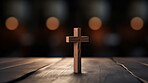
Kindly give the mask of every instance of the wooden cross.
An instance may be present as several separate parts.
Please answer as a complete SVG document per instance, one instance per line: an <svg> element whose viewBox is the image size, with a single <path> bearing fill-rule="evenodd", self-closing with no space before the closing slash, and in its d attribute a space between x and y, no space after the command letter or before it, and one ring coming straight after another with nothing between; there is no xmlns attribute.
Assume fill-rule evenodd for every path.
<svg viewBox="0 0 148 83"><path fill-rule="evenodd" d="M72 42L74 43L74 73L81 73L81 42L89 42L89 37L87 36L81 36L81 28L74 28L74 36L66 36L66 42L69 42L67 43Z"/></svg>

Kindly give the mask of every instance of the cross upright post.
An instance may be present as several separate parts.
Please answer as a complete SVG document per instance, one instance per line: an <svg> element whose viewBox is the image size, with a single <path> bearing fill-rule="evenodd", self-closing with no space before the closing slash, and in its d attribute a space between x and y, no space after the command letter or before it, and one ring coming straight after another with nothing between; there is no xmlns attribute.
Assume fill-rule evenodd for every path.
<svg viewBox="0 0 148 83"><path fill-rule="evenodd" d="M72 42L74 43L74 73L81 73L81 42L89 42L89 37L87 36L81 36L81 28L74 28L74 36L66 36L66 41L67 43Z"/></svg>

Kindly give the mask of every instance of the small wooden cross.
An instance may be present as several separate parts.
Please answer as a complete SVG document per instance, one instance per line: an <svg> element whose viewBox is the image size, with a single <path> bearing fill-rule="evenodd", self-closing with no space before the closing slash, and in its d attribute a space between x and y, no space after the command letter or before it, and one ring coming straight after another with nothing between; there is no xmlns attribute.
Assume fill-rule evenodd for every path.
<svg viewBox="0 0 148 83"><path fill-rule="evenodd" d="M89 42L89 37L87 36L81 36L81 28L74 28L74 36L66 36L66 42L69 42L67 43L72 42L74 43L74 73L81 73L81 42Z"/></svg>

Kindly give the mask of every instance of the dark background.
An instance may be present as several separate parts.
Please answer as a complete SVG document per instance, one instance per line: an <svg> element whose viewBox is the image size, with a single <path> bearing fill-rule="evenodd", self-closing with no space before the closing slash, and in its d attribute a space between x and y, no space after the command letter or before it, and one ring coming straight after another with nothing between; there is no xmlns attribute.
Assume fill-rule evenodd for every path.
<svg viewBox="0 0 148 83"><path fill-rule="evenodd" d="M82 56L89 57L111 57L115 56L124 57L147 57L148 53L148 13L148 0L0 0L0 56L3 57L69 57L73 56L73 44L65 43L65 39L66 35L73 35L73 27L82 27L82 35L87 35L91 38L89 43L82 43ZM57 30L51 31L53 30L48 30L45 23L48 17L52 17L52 16L56 17L60 20L60 25ZM130 25L130 20L136 16L140 17L144 20L144 25L142 29L138 31L133 30ZM12 31L7 29L5 25L6 19L11 16L16 17L19 21L19 25L17 29ZM90 29L88 25L89 19L94 16L99 17L102 21L102 25L100 29L96 31Z"/></svg>

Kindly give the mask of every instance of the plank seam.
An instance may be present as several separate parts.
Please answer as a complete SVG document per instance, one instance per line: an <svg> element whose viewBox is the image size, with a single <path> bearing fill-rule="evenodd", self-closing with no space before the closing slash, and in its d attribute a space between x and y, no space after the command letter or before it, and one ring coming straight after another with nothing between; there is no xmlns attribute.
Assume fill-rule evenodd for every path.
<svg viewBox="0 0 148 83"><path fill-rule="evenodd" d="M143 66L148 66L148 64L146 63L141 62L141 64L145 65Z"/></svg>
<svg viewBox="0 0 148 83"><path fill-rule="evenodd" d="M127 72L133 76L141 82L144 83L148 83L147 81L143 79L136 75L125 66L124 64L120 63L113 58L111 58L114 62L124 68Z"/></svg>

